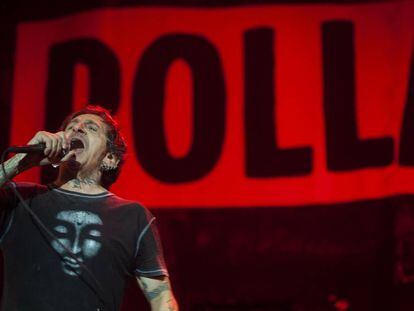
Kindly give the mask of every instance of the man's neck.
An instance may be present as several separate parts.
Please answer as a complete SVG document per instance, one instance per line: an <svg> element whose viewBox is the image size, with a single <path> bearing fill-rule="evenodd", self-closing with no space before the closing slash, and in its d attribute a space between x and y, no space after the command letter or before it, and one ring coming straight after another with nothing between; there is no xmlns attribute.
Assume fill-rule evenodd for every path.
<svg viewBox="0 0 414 311"><path fill-rule="evenodd" d="M85 178L81 179L79 178L75 178L77 179L72 179L60 185L57 186L62 189L81 193L88 194L98 194L106 191L107 190L103 187L93 179L91 178Z"/></svg>
<svg viewBox="0 0 414 311"><path fill-rule="evenodd" d="M100 183L100 178L99 174L91 174L88 176L82 177L78 172L77 176L72 176L68 174L61 173L55 183L56 186L62 189L81 193L88 194L98 194L107 191ZM99 176L95 176L95 175L99 175Z"/></svg>

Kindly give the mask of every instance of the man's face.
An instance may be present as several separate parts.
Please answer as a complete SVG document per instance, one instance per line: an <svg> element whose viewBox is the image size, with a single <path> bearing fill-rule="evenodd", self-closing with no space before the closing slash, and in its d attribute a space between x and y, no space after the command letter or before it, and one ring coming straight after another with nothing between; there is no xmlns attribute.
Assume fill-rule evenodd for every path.
<svg viewBox="0 0 414 311"><path fill-rule="evenodd" d="M102 246L101 239L102 234L101 231L102 222L99 216L88 211L69 211L60 211L56 217L58 222L54 228L57 239L52 241L52 246L58 253L62 255L62 268L65 273L69 275L75 275L80 274L81 268L74 258L68 255L65 250L61 245L62 244L67 248L71 250L79 261L82 262L86 259L96 256Z"/></svg>
<svg viewBox="0 0 414 311"><path fill-rule="evenodd" d="M65 137L69 143L77 141L75 152L76 160L80 165L80 168L84 171L92 171L100 167L102 159L104 158L107 148L107 140L106 135L107 127L103 120L98 115L90 114L83 114L72 119L65 128Z"/></svg>

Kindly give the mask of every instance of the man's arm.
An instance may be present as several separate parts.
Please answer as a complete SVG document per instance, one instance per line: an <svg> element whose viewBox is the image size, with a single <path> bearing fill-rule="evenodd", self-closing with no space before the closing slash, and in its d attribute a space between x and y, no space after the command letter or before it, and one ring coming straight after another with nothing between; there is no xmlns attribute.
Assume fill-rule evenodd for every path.
<svg viewBox="0 0 414 311"><path fill-rule="evenodd" d="M25 154L17 154L5 162L4 165L6 173L9 179L11 179L17 175L22 169L20 164L21 160L25 157ZM2 187L6 181L6 176L4 176L4 173L2 168L0 166L0 187Z"/></svg>
<svg viewBox="0 0 414 311"><path fill-rule="evenodd" d="M149 302L151 306L151 311L178 311L178 305L176 301L172 292L170 283L169 278L165 276L155 277L137 277L137 281L144 294Z"/></svg>

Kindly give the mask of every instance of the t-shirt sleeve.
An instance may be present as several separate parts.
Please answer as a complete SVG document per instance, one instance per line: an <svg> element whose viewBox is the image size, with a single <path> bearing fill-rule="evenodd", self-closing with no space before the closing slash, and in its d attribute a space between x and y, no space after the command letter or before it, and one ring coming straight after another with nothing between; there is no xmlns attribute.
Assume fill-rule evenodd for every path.
<svg viewBox="0 0 414 311"><path fill-rule="evenodd" d="M17 205L17 199L9 185L4 185L0 190L0 245L4 237L10 228L14 215L14 210Z"/></svg>
<svg viewBox="0 0 414 311"><path fill-rule="evenodd" d="M168 276L168 272L166 267L159 235L156 225L156 219L149 211L144 208L144 215L141 216L139 222L139 234L137 242L135 261L135 267L134 274L137 276L145 276L149 277L154 276Z"/></svg>
<svg viewBox="0 0 414 311"><path fill-rule="evenodd" d="M1 244L5 236L12 226L16 207L19 203L19 201L12 189L13 184L7 184L0 188L0 244ZM30 183L14 183L16 188L24 199L27 199L35 195L39 190L40 186L36 184Z"/></svg>

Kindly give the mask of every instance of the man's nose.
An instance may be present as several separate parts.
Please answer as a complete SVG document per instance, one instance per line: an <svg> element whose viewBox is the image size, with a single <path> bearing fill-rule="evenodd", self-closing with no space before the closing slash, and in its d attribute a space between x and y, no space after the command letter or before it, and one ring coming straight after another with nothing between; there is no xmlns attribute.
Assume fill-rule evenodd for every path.
<svg viewBox="0 0 414 311"><path fill-rule="evenodd" d="M84 123L79 123L75 125L74 125L72 129L73 129L74 132L85 133L85 127Z"/></svg>

